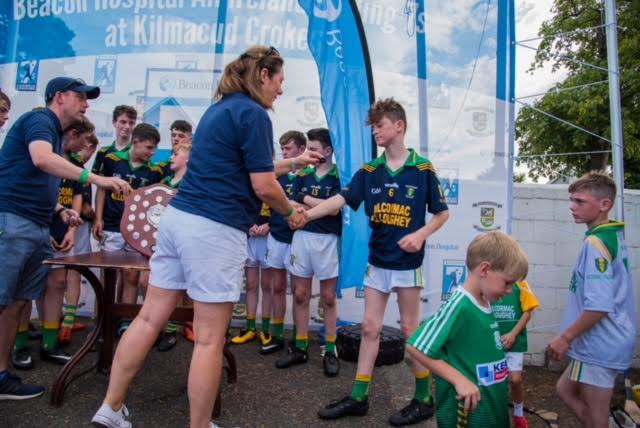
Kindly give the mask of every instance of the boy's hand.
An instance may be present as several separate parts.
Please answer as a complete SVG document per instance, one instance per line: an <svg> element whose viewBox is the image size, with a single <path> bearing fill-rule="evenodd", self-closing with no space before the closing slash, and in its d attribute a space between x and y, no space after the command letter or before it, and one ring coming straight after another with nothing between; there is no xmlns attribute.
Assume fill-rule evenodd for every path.
<svg viewBox="0 0 640 428"><path fill-rule="evenodd" d="M316 165L321 163L321 159L324 159L324 156L317 152L307 150L300 155L294 158L296 168L304 167L310 165Z"/></svg>
<svg viewBox="0 0 640 428"><path fill-rule="evenodd" d="M97 175L94 183L98 186L112 191L125 197L132 192L132 189L128 182L116 177L105 177Z"/></svg>
<svg viewBox="0 0 640 428"><path fill-rule="evenodd" d="M288 223L290 228L294 230L303 228L307 221L304 208L299 207L294 209L294 213L288 219Z"/></svg>
<svg viewBox="0 0 640 428"><path fill-rule="evenodd" d="M458 400L464 400L464 408L466 412L470 412L474 411L477 407L478 403L481 399L479 388L473 383L466 378L462 377L454 386L457 393L456 398Z"/></svg>
<svg viewBox="0 0 640 428"><path fill-rule="evenodd" d="M74 229L70 229L65 235L63 239L58 248L58 251L65 252L69 251L73 248L75 241L75 231Z"/></svg>
<svg viewBox="0 0 640 428"><path fill-rule="evenodd" d="M61 220L67 225L71 227L75 227L84 223L77 212L71 209L63 209L59 215Z"/></svg>
<svg viewBox="0 0 640 428"><path fill-rule="evenodd" d="M549 357L553 359L558 361L562 360L565 356L570 346L570 342L567 337L563 334L562 334L555 337L549 344L547 350Z"/></svg>
<svg viewBox="0 0 640 428"><path fill-rule="evenodd" d="M425 242L425 238L421 234L417 232L412 233L407 235L397 242L402 250L410 253L414 253L420 251Z"/></svg>
<svg viewBox="0 0 640 428"><path fill-rule="evenodd" d="M254 224L249 230L249 236L253 237L258 235L257 231L258 227L258 226Z"/></svg>
<svg viewBox="0 0 640 428"><path fill-rule="evenodd" d="M256 231L257 236L264 236L268 235L270 229L268 223L264 223L264 224L257 226Z"/></svg>
<svg viewBox="0 0 640 428"><path fill-rule="evenodd" d="M506 335L501 336L501 339L504 350L508 350L512 347L515 342L516 338L516 336L511 333L504 334Z"/></svg>
<svg viewBox="0 0 640 428"><path fill-rule="evenodd" d="M92 232L94 237L98 242L102 243L104 235L103 232L103 221L101 220L96 220L94 223Z"/></svg>

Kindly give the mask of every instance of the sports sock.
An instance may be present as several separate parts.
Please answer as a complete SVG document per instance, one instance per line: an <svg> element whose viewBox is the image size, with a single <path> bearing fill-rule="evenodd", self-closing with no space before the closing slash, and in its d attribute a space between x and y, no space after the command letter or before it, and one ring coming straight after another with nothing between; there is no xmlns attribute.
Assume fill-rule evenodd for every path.
<svg viewBox="0 0 640 428"><path fill-rule="evenodd" d="M15 339L14 346L14 350L19 350L28 347L29 342L28 335L28 328L29 324L27 323L25 324L20 324L18 328L18 332Z"/></svg>
<svg viewBox="0 0 640 428"><path fill-rule="evenodd" d="M283 338L284 334L284 319L282 318L276 318L273 323L272 325L273 331L273 336L279 338Z"/></svg>
<svg viewBox="0 0 640 428"><path fill-rule="evenodd" d="M414 397L417 401L424 403L428 403L431 401L430 380L430 371L425 369L426 370L415 373L415 385L416 385Z"/></svg>
<svg viewBox="0 0 640 428"><path fill-rule="evenodd" d="M351 396L354 400L361 402L367 400L368 396L368 391L372 376L368 374L357 374L355 380L352 391Z"/></svg>
<svg viewBox="0 0 640 428"><path fill-rule="evenodd" d="M75 321L76 312L77 308L77 305L72 305L66 304L68 305L65 305L64 317L62 325L65 328L72 328Z"/></svg>
<svg viewBox="0 0 640 428"><path fill-rule="evenodd" d="M336 349L335 343L336 339L336 335L327 335L325 338L325 352L334 353L335 353L335 347Z"/></svg>
<svg viewBox="0 0 640 428"><path fill-rule="evenodd" d="M262 319L262 321L261 330L266 333L269 333L270 325L271 318L268 315L267 317L263 316Z"/></svg>
<svg viewBox="0 0 640 428"><path fill-rule="evenodd" d="M294 324L292 328L291 341L294 342L297 340L297 330L295 324Z"/></svg>
<svg viewBox="0 0 640 428"><path fill-rule="evenodd" d="M165 333L170 333L168 334L175 333L176 333L179 327L177 324L172 321L168 321L167 325L165 329Z"/></svg>
<svg viewBox="0 0 640 428"><path fill-rule="evenodd" d="M246 323L246 327L247 331L256 331L256 317L254 316L247 316Z"/></svg>
<svg viewBox="0 0 640 428"><path fill-rule="evenodd" d="M42 338L42 345L45 350L49 350L55 348L57 341L58 332L60 324L54 321L55 322L44 322L42 330L43 335Z"/></svg>
<svg viewBox="0 0 640 428"><path fill-rule="evenodd" d="M513 415L521 417L524 416L523 411L523 404L522 402L518 403L514 402L513 405L514 410L513 411Z"/></svg>
<svg viewBox="0 0 640 428"><path fill-rule="evenodd" d="M308 334L303 334L305 335L297 335L295 339L296 348L306 351L308 347Z"/></svg>

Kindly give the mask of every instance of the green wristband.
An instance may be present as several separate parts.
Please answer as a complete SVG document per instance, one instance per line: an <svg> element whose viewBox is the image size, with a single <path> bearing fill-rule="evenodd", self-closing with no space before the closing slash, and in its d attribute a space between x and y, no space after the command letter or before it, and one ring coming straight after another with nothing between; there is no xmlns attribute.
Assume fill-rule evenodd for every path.
<svg viewBox="0 0 640 428"><path fill-rule="evenodd" d="M89 178L90 173L88 170L84 169L83 169L78 180L79 183L83 185L86 184Z"/></svg>
<svg viewBox="0 0 640 428"><path fill-rule="evenodd" d="M293 207L292 207L288 213L285 217L285 218L289 218L294 214L295 210Z"/></svg>

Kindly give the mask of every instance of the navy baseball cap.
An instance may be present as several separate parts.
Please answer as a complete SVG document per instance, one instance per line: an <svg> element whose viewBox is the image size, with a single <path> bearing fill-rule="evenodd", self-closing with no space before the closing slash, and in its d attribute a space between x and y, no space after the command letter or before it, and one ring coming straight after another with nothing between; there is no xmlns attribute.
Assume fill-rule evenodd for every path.
<svg viewBox="0 0 640 428"><path fill-rule="evenodd" d="M88 99L96 99L100 94L100 88L97 86L91 86L86 84L82 79L66 77L57 77L50 80L46 86L45 95L45 102L49 102L54 97L57 92L61 92L72 91L86 94Z"/></svg>

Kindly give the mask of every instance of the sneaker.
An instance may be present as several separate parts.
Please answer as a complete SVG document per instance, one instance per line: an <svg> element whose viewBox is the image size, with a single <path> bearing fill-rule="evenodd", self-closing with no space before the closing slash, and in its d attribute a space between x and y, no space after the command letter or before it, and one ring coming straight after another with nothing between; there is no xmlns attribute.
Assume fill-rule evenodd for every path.
<svg viewBox="0 0 640 428"><path fill-rule="evenodd" d="M298 348L294 348L293 352L288 353L278 360L276 361L275 366L281 369L290 367L296 365L307 363L308 359L308 354L306 350L302 350Z"/></svg>
<svg viewBox="0 0 640 428"><path fill-rule="evenodd" d="M65 345L70 343L71 342L72 332L72 328L68 327L61 327L59 331L58 338L58 344Z"/></svg>
<svg viewBox="0 0 640 428"><path fill-rule="evenodd" d="M324 372L327 377L335 377L338 375L340 366L337 356L334 352L325 352L323 359L323 366Z"/></svg>
<svg viewBox="0 0 640 428"><path fill-rule="evenodd" d="M262 331L259 333L259 337L261 344L262 347L266 346L270 344L272 340L272 336L268 333Z"/></svg>
<svg viewBox="0 0 640 428"><path fill-rule="evenodd" d="M263 345L260 350L260 354L265 355L273 353L283 349L284 347L284 339L281 337L272 337L272 339L270 343L266 345Z"/></svg>
<svg viewBox="0 0 640 428"><path fill-rule="evenodd" d="M212 421L210 421L209 428L221 428L221 427Z"/></svg>
<svg viewBox="0 0 640 428"><path fill-rule="evenodd" d="M128 422L129 414L128 410L124 404L119 411L115 411L107 404L102 404L102 405L93 417L91 422L94 426L102 428L132 428L132 424L129 420Z"/></svg>
<svg viewBox="0 0 640 428"><path fill-rule="evenodd" d="M157 344L157 350L161 352L165 352L171 350L176 345L177 341L177 336L175 332L170 333L164 332L161 335L160 339Z"/></svg>
<svg viewBox="0 0 640 428"><path fill-rule="evenodd" d="M358 401L349 396L347 396L339 401L333 402L328 405L319 411L318 412L318 416L322 419L337 419L344 416L365 416L369 408L367 400L363 401Z"/></svg>
<svg viewBox="0 0 640 428"><path fill-rule="evenodd" d="M244 344L257 338L257 334L255 330L242 330L239 334L231 339L232 344Z"/></svg>
<svg viewBox="0 0 640 428"><path fill-rule="evenodd" d="M23 400L37 397L44 394L45 388L39 385L23 384L20 378L10 373L3 381L0 382L0 400Z"/></svg>
<svg viewBox="0 0 640 428"><path fill-rule="evenodd" d="M427 404L419 401L414 398L407 406L392 415L389 419L389 423L394 426L401 426L414 424L430 418L434 415L434 408L432 400Z"/></svg>
<svg viewBox="0 0 640 428"><path fill-rule="evenodd" d="M11 357L11 361L14 368L21 370L31 370L34 366L33 361L28 347L18 349L13 349Z"/></svg>
<svg viewBox="0 0 640 428"><path fill-rule="evenodd" d="M74 322L73 326L71 328L72 331L75 332L84 330L86 327L87 326L83 323L78 322Z"/></svg>
<svg viewBox="0 0 640 428"><path fill-rule="evenodd" d="M526 418L523 416L513 416L513 418L514 428L529 428L528 422Z"/></svg>
<svg viewBox="0 0 640 428"><path fill-rule="evenodd" d="M46 360L57 363L61 365L65 364L73 357L56 347L50 349L40 348L40 356L42 360Z"/></svg>
<svg viewBox="0 0 640 428"><path fill-rule="evenodd" d="M117 337L120 338L122 337L130 325L131 324L131 320L124 320L119 323L118 328L116 332Z"/></svg>
<svg viewBox="0 0 640 428"><path fill-rule="evenodd" d="M190 321L183 326L182 332L185 337L186 340L192 343L196 342L195 341L195 336L193 330L193 325Z"/></svg>

